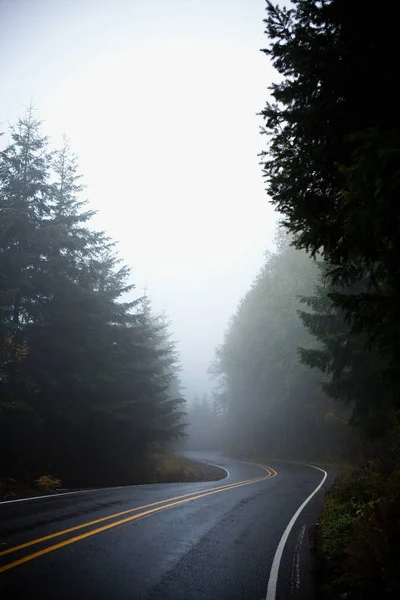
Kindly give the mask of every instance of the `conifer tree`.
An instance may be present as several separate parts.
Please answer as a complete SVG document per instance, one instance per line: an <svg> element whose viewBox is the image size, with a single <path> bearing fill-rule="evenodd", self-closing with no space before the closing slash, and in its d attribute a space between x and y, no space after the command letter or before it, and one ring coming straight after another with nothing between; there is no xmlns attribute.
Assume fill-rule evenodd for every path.
<svg viewBox="0 0 400 600"><path fill-rule="evenodd" d="M31 108L11 131L11 140L0 156L0 369L1 448L8 474L25 477L51 472L76 485L133 482L147 453L153 447L165 448L168 441L183 434L182 408L183 400L178 381L177 352L169 337L167 320L152 316L148 300L135 297L129 268L123 265L113 242L102 233L89 228L92 215L83 198L77 161L66 141L60 151L50 152L46 138L41 134L40 125Z"/></svg>

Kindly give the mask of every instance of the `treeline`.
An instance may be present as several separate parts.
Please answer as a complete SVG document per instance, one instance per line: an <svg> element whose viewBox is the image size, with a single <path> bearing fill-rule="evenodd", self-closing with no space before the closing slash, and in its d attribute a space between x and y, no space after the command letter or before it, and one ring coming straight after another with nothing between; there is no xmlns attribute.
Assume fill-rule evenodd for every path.
<svg viewBox="0 0 400 600"><path fill-rule="evenodd" d="M302 302L312 293L319 279L319 265L311 260L305 252L296 250L290 246L290 238L280 228L277 233L276 252L266 254L265 263L249 291L244 297L230 323L222 345L217 349L216 358L210 370L219 382L216 399L224 416L224 441L226 449L232 453L245 456L330 460L342 460L349 457L352 448L348 423L350 415L346 406L335 403L320 386L320 376L300 362L299 349L312 345L312 338L302 323ZM310 314L306 313L303 318L310 319Z"/></svg>
<svg viewBox="0 0 400 600"><path fill-rule="evenodd" d="M207 393L203 393L201 397L199 395L195 395L192 401L187 404L187 438L185 441L185 448L191 450L220 450L224 449L223 436L225 428L219 401L214 396L210 397Z"/></svg>
<svg viewBox="0 0 400 600"><path fill-rule="evenodd" d="M328 421L353 425L363 436L370 456L379 455L389 465L398 464L400 365L399 356L400 292L400 243L398 189L399 128L396 107L400 93L399 78L388 67L392 40L386 38L384 23L368 15L365 22L360 16L358 2L295 0L291 9L267 3L267 33L271 45L265 50L282 78L270 87L272 99L262 112L265 124L262 133L268 137L268 148L261 156L271 202L281 214L284 231L278 231L275 253L267 254L265 265L233 317L211 370L221 381L221 407L225 411L234 444L246 451L265 449L279 455L318 454L319 440L336 444L341 437L326 435ZM376 25L380 45L373 41L365 24ZM311 422L316 418L322 428L319 436Z"/></svg>
<svg viewBox="0 0 400 600"><path fill-rule="evenodd" d="M164 448L167 443L182 435L184 405L178 374L178 359L165 316L153 314L147 296L131 300L134 286L128 283L129 269L121 263L112 241L103 233L90 229L92 214L83 198L77 162L66 141L61 149L53 150L41 130L41 123L30 108L24 117L2 137L3 145L0 155L0 437L1 475L28 482L46 472L61 479L65 485L94 485L124 483L140 480L146 453Z"/></svg>
<svg viewBox="0 0 400 600"><path fill-rule="evenodd" d="M313 314L302 317L309 331L320 342L315 350L301 352L302 361L320 369L329 377L324 389L333 397L352 404L354 421L371 439L389 435L395 424L400 385L399 337L400 309L400 248L398 190L399 125L397 111L400 90L398 73L393 73L391 59L396 46L387 29L387 18L382 11L363 11L361 2L296 0L290 10L267 3L266 31L270 46L265 50L282 79L271 87L272 99L262 112L265 125L263 132L268 138L268 148L263 155L263 166L271 202L282 215L284 225L293 237L293 245L323 262L321 283L306 303Z"/></svg>
<svg viewBox="0 0 400 600"><path fill-rule="evenodd" d="M240 306L217 357L217 369L225 380L227 412L238 438L242 422L247 433L253 432L255 450L264 442L266 451L303 456L304 448L295 441L288 449L277 437L298 437L318 449L314 426L307 427L304 410L308 403L314 411L332 411L341 420L345 406L351 411L350 423L364 441L358 467L337 482L327 499L317 539L321 588L319 596L331 599L398 598L400 593L398 536L400 531L400 225L399 188L400 126L398 112L400 97L400 75L397 66L396 17L390 5L367 8L360 0L294 0L289 8L267 2L266 32L269 38L266 53L280 76L270 88L270 99L262 112L268 144L262 160L269 196L292 240L293 249L281 250L268 259L264 270ZM321 393L313 392L309 380L319 374ZM296 310L305 327L293 320ZM344 445L339 436L337 441L339 453Z"/></svg>

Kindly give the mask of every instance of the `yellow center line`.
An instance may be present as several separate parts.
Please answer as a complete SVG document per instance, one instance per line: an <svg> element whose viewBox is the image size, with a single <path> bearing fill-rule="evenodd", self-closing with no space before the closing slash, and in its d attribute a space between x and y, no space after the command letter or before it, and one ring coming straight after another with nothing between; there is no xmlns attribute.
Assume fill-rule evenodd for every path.
<svg viewBox="0 0 400 600"><path fill-rule="evenodd" d="M237 485L231 483L216 487L198 491L166 499L129 509L100 518L63 530L59 531L7 549L0 552L0 557L8 554L57 537L109 520L140 510L160 505L169 502L197 495L197 494L213 490L220 490L230 488L234 485ZM253 479L240 482L236 483L243 483L252 482Z"/></svg>
<svg viewBox="0 0 400 600"><path fill-rule="evenodd" d="M257 465L264 469L268 474L267 476L223 486L199 493L195 492L186 496L182 499L150 509L89 531L85 533L73 537L26 556L0 567L0 573L8 570L32 560L43 555L102 532L151 514L185 503L204 497L262 481L276 476L277 472L262 465ZM19 546L17 546L1 553L3 555L9 552L13 552L30 545L35 544L55 536L70 531L65 529L64 532L59 532ZM89 523L71 529L71 530L90 525ZM139 509L140 507L128 511L124 511L124 513ZM119 513L107 518L117 517ZM157 501L153 506L161 503ZM105 517L99 521L105 520ZM95 521L90 523L97 523ZM167 500L160 502L166 502Z"/></svg>

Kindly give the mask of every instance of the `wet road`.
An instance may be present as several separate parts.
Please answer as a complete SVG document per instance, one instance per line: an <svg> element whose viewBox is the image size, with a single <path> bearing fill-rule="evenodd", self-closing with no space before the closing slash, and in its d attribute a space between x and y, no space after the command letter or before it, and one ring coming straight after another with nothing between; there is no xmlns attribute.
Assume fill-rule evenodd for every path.
<svg viewBox="0 0 400 600"><path fill-rule="evenodd" d="M0 597L4 600L58 599L117 600L263 600L269 590L268 600L292 598L313 598L310 570L309 531L317 516L322 497L321 490L314 496L294 522L283 548L282 536L300 507L322 482L325 473L311 467L285 463L266 462L261 466L235 462L219 456L197 453L197 457L216 463L227 469L227 477L217 482L145 485L85 492L10 503L0 503Z"/></svg>

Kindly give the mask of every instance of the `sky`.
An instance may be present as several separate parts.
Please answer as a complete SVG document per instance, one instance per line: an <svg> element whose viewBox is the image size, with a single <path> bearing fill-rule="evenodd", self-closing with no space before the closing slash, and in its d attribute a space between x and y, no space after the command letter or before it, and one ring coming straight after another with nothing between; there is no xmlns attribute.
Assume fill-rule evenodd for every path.
<svg viewBox="0 0 400 600"><path fill-rule="evenodd" d="M0 78L2 85L0 100L0 131L21 116L32 99L55 146L66 133L79 160L90 208L98 211L93 224L119 242L119 253L132 270L131 279L139 296L146 288L156 311L165 310L172 322L172 333L181 355L182 379L188 399L213 387L207 371L229 320L262 265L265 250L271 249L277 217L268 201L258 156L267 141L258 133L262 121L258 115L268 98L268 85L277 78L262 49L268 44L264 33L265 0L0 0Z"/></svg>

